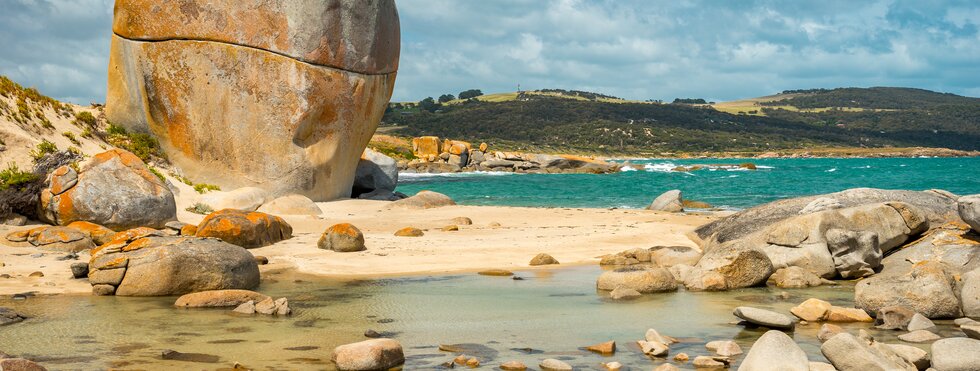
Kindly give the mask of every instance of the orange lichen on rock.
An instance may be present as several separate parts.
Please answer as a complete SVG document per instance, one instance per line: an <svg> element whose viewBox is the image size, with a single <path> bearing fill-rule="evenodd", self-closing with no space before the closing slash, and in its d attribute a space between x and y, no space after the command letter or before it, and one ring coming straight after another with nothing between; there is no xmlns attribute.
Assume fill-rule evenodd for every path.
<svg viewBox="0 0 980 371"><path fill-rule="evenodd" d="M223 209L210 214L197 226L196 237L212 237L219 238L226 242L247 248L252 248L266 246L292 237L292 227L280 217L259 212L251 212L234 209Z"/></svg>

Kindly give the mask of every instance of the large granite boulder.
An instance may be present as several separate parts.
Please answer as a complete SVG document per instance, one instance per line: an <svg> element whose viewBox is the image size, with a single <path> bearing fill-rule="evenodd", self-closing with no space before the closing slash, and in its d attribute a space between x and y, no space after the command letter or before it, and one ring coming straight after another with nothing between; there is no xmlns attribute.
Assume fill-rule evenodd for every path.
<svg viewBox="0 0 980 371"><path fill-rule="evenodd" d="M630 266L604 272L597 278L597 288L600 290L610 291L619 288L626 288L635 290L640 293L655 293L676 291L677 284L672 274L667 270L663 268L651 268L635 266Z"/></svg>
<svg viewBox="0 0 980 371"><path fill-rule="evenodd" d="M858 283L855 288L855 301L858 307L874 313L888 306L905 306L930 318L947 318L959 315L964 309L977 305L971 295L973 275L968 272L980 269L980 242L973 238L968 226L961 223L949 223L936 228L921 238L894 252L882 260L883 268L881 272Z"/></svg>
<svg viewBox="0 0 980 371"><path fill-rule="evenodd" d="M164 236L142 233L122 234L109 243L92 250L92 256L89 262L89 280L93 287L93 293L100 295L137 296L155 296L178 295L209 290L238 289L251 289L259 285L259 271L253 255L243 248L211 238Z"/></svg>
<svg viewBox="0 0 980 371"><path fill-rule="evenodd" d="M751 347L738 369L742 371L771 370L798 371L810 371L809 362L806 353L795 343L793 339L782 331L770 330L758 339Z"/></svg>
<svg viewBox="0 0 980 371"><path fill-rule="evenodd" d="M280 217L259 212L250 212L234 209L224 209L212 213L205 217L198 226L196 233L196 237L211 237L218 238L226 242L246 248L254 248L267 246L286 239L292 238L292 227Z"/></svg>
<svg viewBox="0 0 980 371"><path fill-rule="evenodd" d="M765 254L755 249L740 249L736 250L717 250L707 253L701 258L693 271L684 278L687 288L693 290L720 290L741 288L759 285L767 281L774 271L773 264ZM704 283L707 281L720 281L713 285Z"/></svg>
<svg viewBox="0 0 980 371"><path fill-rule="evenodd" d="M683 212L683 208L682 191L678 190L670 190L658 196L646 209L649 210L671 212Z"/></svg>
<svg viewBox="0 0 980 371"><path fill-rule="evenodd" d="M781 200L747 209L697 228L693 237L701 240L702 246L716 245L743 238L766 228L778 222L795 216L836 209L876 203L881 203L897 201L911 205L921 212L930 225L937 226L949 221L959 221L956 205L956 197L947 192L934 190L921 192L915 191L873 189L869 188L856 188L835 193ZM816 207L811 203L822 203L824 207Z"/></svg>
<svg viewBox="0 0 980 371"><path fill-rule="evenodd" d="M936 341L931 345L932 361L932 367L937 371L970 371L980 369L980 340L964 338L949 338Z"/></svg>
<svg viewBox="0 0 980 371"><path fill-rule="evenodd" d="M168 222L176 219L176 205L173 193L160 179L153 175L141 160L131 153L117 148L96 155L82 165L79 172L68 166L57 168L49 177L50 186L41 192L39 216L43 221L57 225L66 225L78 221L86 221L117 230L146 226L160 229Z"/></svg>
<svg viewBox="0 0 980 371"><path fill-rule="evenodd" d="M361 156L356 169L351 196L355 198L363 194L372 193L393 193L397 185L398 177L398 170L397 163L394 159L372 149L366 148Z"/></svg>
<svg viewBox="0 0 980 371"><path fill-rule="evenodd" d="M220 185L228 189L253 186L269 190L274 195L298 193L319 201L348 197L359 157L379 123L391 94L398 65L401 38L395 0L355 1L192 0L177 2L142 0L122 0L115 3L109 66L106 111L109 120L130 130L155 134L169 157L192 180Z"/></svg>
<svg viewBox="0 0 980 371"><path fill-rule="evenodd" d="M456 205L456 204L449 196L436 192L424 190L413 196L396 201L390 204L388 208L425 209Z"/></svg>
<svg viewBox="0 0 980 371"><path fill-rule="evenodd" d="M964 196L958 199L957 203L958 213L961 218L972 227L973 230L980 233L980 194L976 195Z"/></svg>

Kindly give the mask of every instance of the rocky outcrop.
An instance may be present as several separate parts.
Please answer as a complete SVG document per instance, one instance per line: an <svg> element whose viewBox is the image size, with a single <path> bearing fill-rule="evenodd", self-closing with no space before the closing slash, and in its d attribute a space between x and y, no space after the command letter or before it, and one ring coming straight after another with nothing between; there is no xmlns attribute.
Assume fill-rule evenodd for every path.
<svg viewBox="0 0 980 371"><path fill-rule="evenodd" d="M149 171L145 164L133 154L123 150L115 149L95 155L81 166L79 172L68 166L59 167L49 175L50 186L41 192L39 216L43 221L57 225L66 225L78 221L86 221L117 230L142 226L161 228L168 222L176 219L176 206L174 196L168 187Z"/></svg>
<svg viewBox="0 0 980 371"><path fill-rule="evenodd" d="M798 215L809 205L819 199L826 199L822 202L836 201L834 208L810 208L810 213L870 204L891 202L896 201L911 205L922 213L924 218L932 225L937 226L951 220L959 220L956 208L956 198L951 196L947 192L929 191L924 192L865 188L857 188L829 194L781 200L743 210L724 218L697 228L694 237L700 239L702 247L713 246L740 239L764 229L776 223Z"/></svg>
<svg viewBox="0 0 980 371"><path fill-rule="evenodd" d="M425 136L412 139L413 153L417 158L399 165L404 172L415 173L438 173L480 171L503 171L521 173L609 173L618 171L621 165L587 157L567 155L555 155L509 152L491 151L486 143L475 146L469 142L447 139L440 142L439 137Z"/></svg>
<svg viewBox="0 0 980 371"><path fill-rule="evenodd" d="M351 196L357 198L364 194L370 194L374 195L385 194L393 194L398 182L398 168L395 160L379 152L366 148L361 156L356 169Z"/></svg>
<svg viewBox="0 0 980 371"><path fill-rule="evenodd" d="M89 280L93 287L93 293L98 295L147 296L181 295L198 291L232 289L251 289L259 285L259 271L252 254L240 247L223 242L217 239L152 235L148 230L141 233L123 233L112 241L93 250L89 265Z"/></svg>
<svg viewBox="0 0 980 371"><path fill-rule="evenodd" d="M248 186L262 187L275 195L298 193L317 201L349 197L358 159L382 117L394 85L400 47L398 14L393 0L368 1L310 2L298 7L292 2L256 0L183 1L162 3L145 0L128 0L116 2L110 54L106 113L110 121L134 131L155 134L172 162L179 166L188 178L232 189Z"/></svg>
<svg viewBox="0 0 980 371"><path fill-rule="evenodd" d="M656 198L646 209L649 210L671 212L680 212L684 211L683 207L682 192L679 190L671 190L666 192L665 192Z"/></svg>
<svg viewBox="0 0 980 371"><path fill-rule="evenodd" d="M310 199L302 195L294 194L277 198L262 205L256 211L263 213L275 215L293 215L316 216L322 214L322 210Z"/></svg>
<svg viewBox="0 0 980 371"><path fill-rule="evenodd" d="M253 248L267 246L286 239L292 238L292 227L280 217L258 212L249 212L233 209L224 209L212 213L205 217L198 226L196 233L196 237L211 237L218 238L226 242L246 248Z"/></svg>

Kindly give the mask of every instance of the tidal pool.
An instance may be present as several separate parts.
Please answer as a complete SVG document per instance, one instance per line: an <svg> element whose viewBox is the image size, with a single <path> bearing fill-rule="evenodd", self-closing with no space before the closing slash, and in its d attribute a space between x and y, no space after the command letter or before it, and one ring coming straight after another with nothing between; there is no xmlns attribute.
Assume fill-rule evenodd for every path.
<svg viewBox="0 0 980 371"><path fill-rule="evenodd" d="M755 288L718 293L685 292L651 295L628 303L613 302L595 290L595 280L602 270L594 265L568 268L516 272L524 280L471 274L346 281L287 273L266 273L258 290L273 297L287 297L295 314L286 318L233 315L229 309L180 309L173 307L174 297L148 298L98 297L86 295L37 296L24 300L0 299L0 304L33 317L22 323L0 327L0 351L38 361L51 370L124 368L131 369L229 369L236 363L259 370L334 369L329 360L334 346L364 339L365 330L372 329L401 341L407 357L406 370L435 369L458 354L440 351L439 344L460 344L468 355L479 357L484 369L494 369L503 361L518 360L535 369L542 358L559 358L579 369L601 370L601 362L618 361L633 370L648 370L666 361L691 370L692 366L663 359L652 359L641 354L633 341L642 339L648 327L683 341L671 346L670 357L683 351L691 357L708 354L703 343L713 340L735 339L747 353L751 343L767 330L736 325L730 311L739 304L775 310L789 315L789 308L813 296L845 307L853 304L853 284L794 290ZM792 335L813 361L824 361L816 337L820 324L799 325ZM610 340L617 341L618 353L608 357L583 351L581 347ZM849 330L868 329L877 339L895 343L898 332L871 329L871 324L839 324ZM191 361L163 360L160 352L168 350L212 356ZM941 336L956 332L948 321L938 321Z"/></svg>

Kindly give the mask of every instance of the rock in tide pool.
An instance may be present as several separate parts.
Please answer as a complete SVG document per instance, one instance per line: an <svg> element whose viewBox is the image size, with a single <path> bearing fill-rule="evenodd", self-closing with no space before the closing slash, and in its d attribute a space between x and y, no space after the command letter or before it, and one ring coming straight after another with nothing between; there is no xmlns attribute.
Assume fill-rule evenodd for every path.
<svg viewBox="0 0 980 371"><path fill-rule="evenodd" d="M407 198L392 202L388 208L426 209L455 205L457 204L449 197L440 193L429 191L420 191L415 195Z"/></svg>
<svg viewBox="0 0 980 371"><path fill-rule="evenodd" d="M935 341L941 339L941 337L930 331L924 330L917 330L898 336L899 340L912 343L925 343Z"/></svg>
<svg viewBox="0 0 980 371"><path fill-rule="evenodd" d="M649 356L660 357L665 357L669 352L669 344L663 343L656 341L651 341L641 340L636 342L643 353Z"/></svg>
<svg viewBox="0 0 980 371"><path fill-rule="evenodd" d="M911 319L916 313L912 310L903 306L888 306L880 308L876 320L876 328L888 330L906 330Z"/></svg>
<svg viewBox="0 0 980 371"><path fill-rule="evenodd" d="M544 359L539 365L542 371L572 371L573 369L570 365L566 363L556 359Z"/></svg>
<svg viewBox="0 0 980 371"><path fill-rule="evenodd" d="M919 370L924 370L930 367L930 356L928 352L917 347L900 344L886 344L888 348L889 348L899 356L908 362L912 364Z"/></svg>
<svg viewBox="0 0 980 371"><path fill-rule="evenodd" d="M110 121L134 131L154 133L173 162L195 181L217 184L229 189L248 186L260 187L274 194L299 193L318 201L349 197L359 156L378 125L391 94L397 69L400 41L398 16L394 1L313 2L295 7L292 2L262 1L246 6L233 1L211 2L198 0L182 3L148 3L144 0L127 0L116 3L110 54L106 114Z"/></svg>
<svg viewBox="0 0 980 371"><path fill-rule="evenodd" d="M845 332L840 326L831 324L822 324L817 336L819 341L822 343L825 342L837 334Z"/></svg>
<svg viewBox="0 0 980 371"><path fill-rule="evenodd" d="M507 270L499 269L490 269L488 270L479 271L478 273L479 275L490 276L513 276L513 272Z"/></svg>
<svg viewBox="0 0 980 371"><path fill-rule="evenodd" d="M833 306L824 314L824 320L831 322L872 322L875 320L867 314L864 310L856 308L846 308Z"/></svg>
<svg viewBox="0 0 980 371"><path fill-rule="evenodd" d="M839 370L898 370L917 371L916 367L902 358L885 346L874 342L870 345L865 341L847 333L841 333L825 341L821 347L822 354Z"/></svg>
<svg viewBox="0 0 980 371"><path fill-rule="evenodd" d="M531 259L529 265L533 266L548 265L555 265L560 263L550 255L545 253L540 253Z"/></svg>
<svg viewBox="0 0 980 371"><path fill-rule="evenodd" d="M602 365L606 370L611 371L619 371L621 370L623 366L621 363L617 362L613 362L603 363Z"/></svg>
<svg viewBox="0 0 980 371"><path fill-rule="evenodd" d="M211 290L186 294L178 298L174 304L176 307L189 308L218 307L236 307L249 301L261 302L269 297L260 293L248 290L242 290L230 289L228 290Z"/></svg>
<svg viewBox="0 0 980 371"><path fill-rule="evenodd" d="M970 324L965 324L960 326L960 330L966 334L970 338L976 339L980 339L980 323L972 323Z"/></svg>
<svg viewBox="0 0 980 371"><path fill-rule="evenodd" d="M634 289L620 286L616 288L610 292L610 298L613 300L631 300L636 299L642 296L641 293Z"/></svg>
<svg viewBox="0 0 980 371"><path fill-rule="evenodd" d="M305 196L297 194L293 194L277 198L264 204L255 211L273 215L295 215L316 216L322 214L322 211L312 200Z"/></svg>
<svg viewBox="0 0 980 371"><path fill-rule="evenodd" d="M602 257L599 264L602 265L632 265L651 262L651 257L650 250L639 248L625 250L613 255L606 255Z"/></svg>
<svg viewBox="0 0 980 371"><path fill-rule="evenodd" d="M10 325L11 324L20 322L26 319L27 317L23 315L16 312L12 309L4 307L0 307L0 326Z"/></svg>
<svg viewBox="0 0 980 371"><path fill-rule="evenodd" d="M706 253L699 261L697 267L706 272L711 271L719 273L724 279L724 286L728 289L741 288L755 286L763 283L770 277L774 270L772 262L763 252L752 249L746 250L731 250Z"/></svg>
<svg viewBox="0 0 980 371"><path fill-rule="evenodd" d="M361 231L356 227L349 223L340 223L330 227L323 233L318 241L317 246L321 249L325 249L340 252L354 252L366 250L364 237Z"/></svg>
<svg viewBox="0 0 980 371"><path fill-rule="evenodd" d="M250 212L234 209L223 209L207 215L198 226L196 237L214 237L226 242L246 248L253 248L267 246L283 240L292 238L292 227L280 217L258 212Z"/></svg>
<svg viewBox="0 0 980 371"><path fill-rule="evenodd" d="M251 253L241 247L229 244L216 239L169 236L130 237L121 232L123 236L92 251L92 257L89 263L89 279L95 294L113 294L123 296L155 296L178 295L201 291L227 289L251 289L259 285L259 269Z"/></svg>
<svg viewBox="0 0 980 371"><path fill-rule="evenodd" d="M980 363L980 340L964 338L949 338L934 342L931 346L932 367L938 371L972 371L977 370Z"/></svg>
<svg viewBox="0 0 980 371"><path fill-rule="evenodd" d="M616 349L616 345L615 341L608 341L601 343L597 344L586 347L585 349L589 351L606 355L610 355L615 353Z"/></svg>
<svg viewBox="0 0 980 371"><path fill-rule="evenodd" d="M404 364L405 360L401 344L397 340L382 338L380 339L372 339L350 344L342 345L335 348L331 359L339 370L355 370L360 371L383 370L387 370Z"/></svg>
<svg viewBox="0 0 980 371"><path fill-rule="evenodd" d="M980 194L976 195L971 195L960 197L957 201L957 207L958 213L962 220L966 222L976 232L980 233Z"/></svg>
<svg viewBox="0 0 980 371"><path fill-rule="evenodd" d="M406 227L399 230L394 233L395 236L404 237L420 237L424 236L424 232L420 229L412 227Z"/></svg>
<svg viewBox="0 0 980 371"><path fill-rule="evenodd" d="M797 317L806 321L813 322L823 320L826 313L833 306L828 302L815 298L811 298L796 306L790 309L790 312Z"/></svg>
<svg viewBox="0 0 980 371"><path fill-rule="evenodd" d="M927 330L931 331L936 329L935 325L932 321L918 313L913 315L906 328L908 331Z"/></svg>
<svg viewBox="0 0 980 371"><path fill-rule="evenodd" d="M806 353L787 335L781 331L770 330L758 339L751 347L738 369L746 371L767 370L796 371L809 371L809 362Z"/></svg>
<svg viewBox="0 0 980 371"><path fill-rule="evenodd" d="M680 370L677 367L673 365L668 363L664 363L653 370L656 371L676 371Z"/></svg>
<svg viewBox="0 0 980 371"><path fill-rule="evenodd" d="M792 319L782 314L766 310L743 306L735 308L733 315L755 325L778 329L793 329L795 325Z"/></svg>
<svg viewBox="0 0 980 371"><path fill-rule="evenodd" d="M46 371L46 368L30 360L19 358L2 358L0 361L0 370L19 371Z"/></svg>
<svg viewBox="0 0 980 371"><path fill-rule="evenodd" d="M677 285L672 274L667 270L663 268L624 267L602 273L597 280L597 288L600 290L613 290L620 287L633 289L641 293L654 293L676 291Z"/></svg>
<svg viewBox="0 0 980 371"><path fill-rule="evenodd" d="M41 192L39 216L43 221L57 225L67 225L76 221L86 221L117 230L143 226L161 228L168 222L176 219L176 205L173 192L152 173L141 160L131 153L116 148L96 155L82 165L79 173L66 165L51 173L50 180L52 186Z"/></svg>
<svg viewBox="0 0 980 371"><path fill-rule="evenodd" d="M701 369L703 368L708 369L712 369L727 368L728 365L727 360L721 357L697 356L692 363L695 368Z"/></svg>
<svg viewBox="0 0 980 371"><path fill-rule="evenodd" d="M679 190L671 190L666 192L665 192L656 198L646 209L649 210L671 212L683 212L682 192Z"/></svg>
<svg viewBox="0 0 980 371"><path fill-rule="evenodd" d="M712 341L707 343L705 347L709 350L720 356L724 356L728 357L744 353L741 348L738 344L733 341L729 340L720 340L718 341Z"/></svg>
<svg viewBox="0 0 980 371"><path fill-rule="evenodd" d="M527 371L527 366L521 362L517 361L509 361L500 365L500 369L504 371Z"/></svg>
<svg viewBox="0 0 980 371"><path fill-rule="evenodd" d="M398 181L398 169L396 161L390 157L367 147L362 153L356 168L351 196L356 198L362 194L377 192L393 193Z"/></svg>
<svg viewBox="0 0 980 371"><path fill-rule="evenodd" d="M800 267L792 266L791 267L781 268L775 271L768 279L768 284L781 288L803 288L819 286L825 283L832 283L832 281L828 281Z"/></svg>

